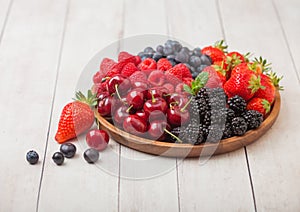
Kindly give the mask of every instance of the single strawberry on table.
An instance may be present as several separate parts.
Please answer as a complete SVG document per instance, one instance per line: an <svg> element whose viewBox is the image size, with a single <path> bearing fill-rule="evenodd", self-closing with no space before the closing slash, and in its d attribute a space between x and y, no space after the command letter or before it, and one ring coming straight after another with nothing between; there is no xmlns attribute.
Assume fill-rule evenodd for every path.
<svg viewBox="0 0 300 212"><path fill-rule="evenodd" d="M60 118L57 131L55 136L55 140L59 143L63 143L68 140L72 139L76 137L82 133L87 130L93 125L94 121L94 113L92 107L96 106L97 103L96 94L93 94L89 89L87 98L80 92L76 92L76 99L72 102L67 104L63 109Z"/></svg>

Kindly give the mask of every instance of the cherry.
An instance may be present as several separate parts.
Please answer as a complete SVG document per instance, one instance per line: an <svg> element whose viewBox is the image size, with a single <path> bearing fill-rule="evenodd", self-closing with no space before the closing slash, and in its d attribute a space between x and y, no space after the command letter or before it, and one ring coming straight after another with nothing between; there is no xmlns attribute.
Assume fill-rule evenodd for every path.
<svg viewBox="0 0 300 212"><path fill-rule="evenodd" d="M145 112L149 115L150 115L152 111L158 110L164 112L162 113L166 113L168 106L167 108L167 104L166 102L163 98L159 97L152 97L152 99L146 101L144 104L143 108Z"/></svg>
<svg viewBox="0 0 300 212"><path fill-rule="evenodd" d="M123 123L125 118L127 118L129 116L128 107L124 105L120 107L115 111L115 112L113 116L114 125L118 126L122 126Z"/></svg>
<svg viewBox="0 0 300 212"><path fill-rule="evenodd" d="M189 99L184 95L180 93L181 94L175 93L174 93L170 95L166 97L166 98L168 105L176 105L180 107L181 108L183 107L188 103Z"/></svg>
<svg viewBox="0 0 300 212"><path fill-rule="evenodd" d="M131 86L130 80L121 76L122 75L116 75L114 76L108 80L107 87L108 92L111 94L115 93L116 91L117 88L121 94L127 93Z"/></svg>
<svg viewBox="0 0 300 212"><path fill-rule="evenodd" d="M141 118L142 119L146 121L147 121L149 116L148 115L145 111L141 110L138 111L137 110L135 114Z"/></svg>
<svg viewBox="0 0 300 212"><path fill-rule="evenodd" d="M148 88L148 84L146 82L134 81L136 82L132 82L132 87L135 88L141 88L145 90L149 89Z"/></svg>
<svg viewBox="0 0 300 212"><path fill-rule="evenodd" d="M163 97L167 95L168 93L168 89L164 87L152 87L154 88L150 88L147 93L146 98L148 99L152 99L152 97Z"/></svg>
<svg viewBox="0 0 300 212"><path fill-rule="evenodd" d="M111 115L115 108L117 108L120 103L120 101L115 98L111 96L106 96L99 100L98 105L98 113L102 116L111 116Z"/></svg>
<svg viewBox="0 0 300 212"><path fill-rule="evenodd" d="M139 117L140 116L134 115L130 115L124 120L123 125L123 127L126 132L136 135L141 135L147 131L147 122Z"/></svg>
<svg viewBox="0 0 300 212"><path fill-rule="evenodd" d="M86 136L86 141L89 147L93 148L99 151L101 151L105 149L106 148L109 141L109 136L107 132L103 130L95 129L93 129L88 132Z"/></svg>
<svg viewBox="0 0 300 212"><path fill-rule="evenodd" d="M128 104L132 106L135 109L141 109L143 107L144 101L144 95L143 91L145 91L141 88L138 88L131 90L127 95L126 99Z"/></svg>
<svg viewBox="0 0 300 212"><path fill-rule="evenodd" d="M174 127L182 126L183 125L187 124L190 118L189 112L185 108L181 108L177 106L173 106L167 110L167 119L168 123Z"/></svg>
<svg viewBox="0 0 300 212"><path fill-rule="evenodd" d="M170 126L167 122L163 121L159 121L157 120L152 122L151 122L149 126L148 133L150 139L157 140L164 140L166 136L166 134L165 129L170 130Z"/></svg>
<svg viewBox="0 0 300 212"><path fill-rule="evenodd" d="M159 120L160 121L166 121L166 114L164 113L160 110L156 110L152 111L149 115L148 120L151 124L151 122Z"/></svg>

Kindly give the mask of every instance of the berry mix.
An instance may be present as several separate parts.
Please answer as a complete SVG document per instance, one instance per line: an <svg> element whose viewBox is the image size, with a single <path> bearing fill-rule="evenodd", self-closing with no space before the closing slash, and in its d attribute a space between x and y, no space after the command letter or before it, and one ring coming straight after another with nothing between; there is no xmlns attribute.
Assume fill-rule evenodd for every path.
<svg viewBox="0 0 300 212"><path fill-rule="evenodd" d="M64 143L87 131L86 142L90 148L84 151L83 158L89 163L95 163L99 158L99 152L105 150L109 141L109 136L107 132L100 129L97 119L98 129L90 129L95 121L94 109L103 117L119 128L131 134L145 138L165 142L188 143L196 145L206 142L214 143L227 138L244 135L247 131L258 128L268 115L275 100L276 90L284 89L278 84L282 78L277 76L265 59L260 58L249 59L250 53L244 55L236 51L228 51L224 41L217 42L213 45L202 48L196 48L192 50L183 46L177 41L168 40L164 45L159 45L155 48L147 47L136 56L124 51L120 52L117 61L106 57L101 61L99 70L93 75L93 86L86 97L80 92L76 93L76 99L63 108L55 137L56 141L61 144L60 151L54 153L52 159L58 165L62 165L65 158L73 158L76 152L76 146L71 143ZM36 164L40 158L36 151L32 150L27 153L26 158L30 164Z"/></svg>

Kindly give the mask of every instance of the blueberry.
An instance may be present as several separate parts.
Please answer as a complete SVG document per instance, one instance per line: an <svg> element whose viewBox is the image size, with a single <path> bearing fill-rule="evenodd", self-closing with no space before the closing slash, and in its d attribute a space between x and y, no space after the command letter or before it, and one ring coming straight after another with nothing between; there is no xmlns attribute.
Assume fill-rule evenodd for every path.
<svg viewBox="0 0 300 212"><path fill-rule="evenodd" d="M144 50L145 53L150 53L151 54L155 53L154 49L151 47L146 47Z"/></svg>
<svg viewBox="0 0 300 212"><path fill-rule="evenodd" d="M166 56L171 55L169 54L173 54L173 48L171 46L167 45L166 45L163 50L163 54Z"/></svg>
<svg viewBox="0 0 300 212"><path fill-rule="evenodd" d="M32 164L32 165L37 163L39 159L39 156L37 152L33 150L29 150L31 151L27 152L26 156L26 160L31 164Z"/></svg>
<svg viewBox="0 0 300 212"><path fill-rule="evenodd" d="M154 53L152 58L153 58L156 62L163 57L163 55L159 53Z"/></svg>
<svg viewBox="0 0 300 212"><path fill-rule="evenodd" d="M182 63L187 63L189 59L189 57L188 53L185 52L181 50L178 54L176 54L175 60Z"/></svg>
<svg viewBox="0 0 300 212"><path fill-rule="evenodd" d="M70 143L64 143L66 144L62 144L60 147L60 152L63 153L66 158L70 158L74 157L74 156L76 152L76 146L74 144Z"/></svg>
<svg viewBox="0 0 300 212"><path fill-rule="evenodd" d="M62 165L64 161L64 155L60 152L55 152L52 157L52 158L55 164L56 163L58 165Z"/></svg>
<svg viewBox="0 0 300 212"><path fill-rule="evenodd" d="M186 52L188 54L190 51L188 47L184 47L180 50Z"/></svg>
<svg viewBox="0 0 300 212"><path fill-rule="evenodd" d="M176 60L175 59L175 55L171 54L172 55L168 55L167 58L168 59Z"/></svg>
<svg viewBox="0 0 300 212"><path fill-rule="evenodd" d="M173 48L175 52L179 52L182 48L182 45L177 41L173 41L172 44Z"/></svg>
<svg viewBox="0 0 300 212"><path fill-rule="evenodd" d="M190 66L190 72L192 73L196 71L196 69L194 67Z"/></svg>
<svg viewBox="0 0 300 212"><path fill-rule="evenodd" d="M83 155L85 160L89 163L95 163L99 158L99 153L96 149L91 148L87 149L84 153L84 155Z"/></svg>
<svg viewBox="0 0 300 212"><path fill-rule="evenodd" d="M191 56L189 60L189 64L194 67L197 67L201 65L201 60L199 56L193 56L195 55Z"/></svg>
<svg viewBox="0 0 300 212"><path fill-rule="evenodd" d="M161 54L163 54L163 49L165 48L161 45L159 45L156 47L156 51Z"/></svg>
<svg viewBox="0 0 300 212"><path fill-rule="evenodd" d="M202 71L204 71L202 70L208 66L203 64L199 66L199 68L198 66L196 70L200 72L199 73Z"/></svg>
<svg viewBox="0 0 300 212"><path fill-rule="evenodd" d="M201 50L202 49L198 47L193 50L193 54L196 56L201 56L202 55Z"/></svg>
<svg viewBox="0 0 300 212"><path fill-rule="evenodd" d="M202 55L200 56L201 62L201 64L208 65L208 66L212 64L210 58L206 55Z"/></svg>
<svg viewBox="0 0 300 212"><path fill-rule="evenodd" d="M177 64L175 60L173 59L168 59L169 61L172 65L172 67L176 65Z"/></svg>
<svg viewBox="0 0 300 212"><path fill-rule="evenodd" d="M193 72L192 73L192 78L195 79L198 75L199 73L195 71Z"/></svg>

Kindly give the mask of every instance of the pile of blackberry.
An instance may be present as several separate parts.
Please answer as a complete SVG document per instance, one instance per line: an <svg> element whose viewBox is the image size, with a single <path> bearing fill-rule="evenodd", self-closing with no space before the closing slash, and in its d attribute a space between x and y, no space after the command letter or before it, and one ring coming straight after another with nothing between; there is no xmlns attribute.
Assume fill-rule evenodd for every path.
<svg viewBox="0 0 300 212"><path fill-rule="evenodd" d="M233 136L240 136L245 134L247 130L258 128L263 121L263 115L257 111L251 110L246 110L246 103L244 99L239 96L235 96L227 100L227 98L222 88L215 88L211 89L207 88L201 88L195 97L193 95L190 105L190 113L191 118L189 123L185 126L174 128L171 132L182 141L196 145L205 142L217 143L222 139L229 138ZM173 142L176 142L173 137Z"/></svg>
<svg viewBox="0 0 300 212"><path fill-rule="evenodd" d="M171 40L167 40L165 44L163 45L158 45L155 50L151 47L146 47L143 51L138 54L141 58L143 61L147 58L151 58L157 61L162 58L166 58L170 61L173 66L179 63L184 63L189 69L194 79L195 78L196 78L201 71L206 67L211 65L212 63L210 57L206 55L201 53L201 49L198 47L191 50L187 47L182 46L178 41Z"/></svg>

